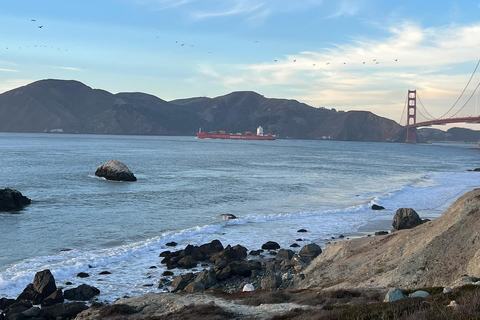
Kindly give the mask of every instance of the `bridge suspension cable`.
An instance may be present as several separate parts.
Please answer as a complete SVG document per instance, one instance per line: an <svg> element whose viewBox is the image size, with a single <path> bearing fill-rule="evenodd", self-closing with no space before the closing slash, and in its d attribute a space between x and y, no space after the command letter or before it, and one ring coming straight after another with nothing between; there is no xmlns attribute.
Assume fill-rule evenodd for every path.
<svg viewBox="0 0 480 320"><path fill-rule="evenodd" d="M475 89L465 103L456 113L451 116L454 117L464 108L474 95L477 91L480 85L480 82L479 82L476 87Z"/></svg>
<svg viewBox="0 0 480 320"><path fill-rule="evenodd" d="M404 116L407 104L408 96L407 96L405 100L404 106L401 117L399 124L401 125L403 120L403 116Z"/></svg>
<svg viewBox="0 0 480 320"><path fill-rule="evenodd" d="M420 96L417 91L417 98L427 115L429 115L430 118L429 118L422 114L420 110L417 107L417 111L425 118L429 120L435 120L436 118L431 115L428 111L423 104L423 103L420 98Z"/></svg>
<svg viewBox="0 0 480 320"><path fill-rule="evenodd" d="M462 92L456 101L448 111L438 119L443 118L455 107L455 106L463 95L470 83L472 79L475 74L480 63L480 60L479 60L469 80L464 88ZM452 117L456 115L461 109L455 113ZM477 87L478 89L478 84ZM470 100L471 96L469 99ZM465 105L462 107L463 108Z"/></svg>

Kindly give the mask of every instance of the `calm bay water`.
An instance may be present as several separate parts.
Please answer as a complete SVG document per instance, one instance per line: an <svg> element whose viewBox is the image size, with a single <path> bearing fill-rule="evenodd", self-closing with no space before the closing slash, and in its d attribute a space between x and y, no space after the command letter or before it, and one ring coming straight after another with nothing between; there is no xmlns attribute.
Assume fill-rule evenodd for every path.
<svg viewBox="0 0 480 320"><path fill-rule="evenodd" d="M110 301L124 295L138 295L155 289L163 269L158 255L169 241L177 241L179 250L189 243L199 244L219 238L224 245L240 243L250 249L257 249L266 241L273 240L288 248L298 237L297 229L305 228L310 231L301 238L323 244L331 237L355 232L366 223L391 219L397 208L412 207L423 217L435 218L458 197L479 185L480 173L466 171L479 166L479 150L468 150L466 145L456 144L435 145L288 140L264 141L199 140L192 137L175 137L27 134L0 133L0 188L9 187L18 190L33 200L31 205L17 214L0 213L0 297L16 297L32 279L35 272L49 267L60 286L70 280L75 286L85 283L98 287L102 293L99 299ZM133 183L107 181L94 176L95 168L111 159L125 162L139 180ZM233 213L240 219L223 222L218 216L224 213ZM74 277L81 270L96 276L84 279ZM374 202L388 209L380 212L369 210ZM109 270L112 275L98 276L99 271Z"/></svg>

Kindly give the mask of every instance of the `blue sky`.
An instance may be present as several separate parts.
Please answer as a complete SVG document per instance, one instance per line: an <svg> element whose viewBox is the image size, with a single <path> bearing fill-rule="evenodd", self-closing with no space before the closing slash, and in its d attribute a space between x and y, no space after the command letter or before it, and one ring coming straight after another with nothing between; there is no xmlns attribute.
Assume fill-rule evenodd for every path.
<svg viewBox="0 0 480 320"><path fill-rule="evenodd" d="M49 78L79 80L92 87L104 89L114 93L126 91L140 91L153 94L165 100L199 96L213 97L241 90L255 91L267 97L296 99L316 107L334 108L338 110L368 110L399 122L408 89L417 89L426 107L433 116L439 117L456 101L480 58L480 1L298 0L89 0L79 1L50 0L16 0L3 2L0 12L0 93L37 80ZM476 112L476 96L463 112L467 115ZM475 75L467 94L480 82L480 75Z"/></svg>

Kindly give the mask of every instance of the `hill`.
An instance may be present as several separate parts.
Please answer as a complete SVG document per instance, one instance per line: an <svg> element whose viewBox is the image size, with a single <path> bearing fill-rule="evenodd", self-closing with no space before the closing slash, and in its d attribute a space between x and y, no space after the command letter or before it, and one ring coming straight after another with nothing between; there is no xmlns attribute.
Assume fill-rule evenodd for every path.
<svg viewBox="0 0 480 320"><path fill-rule="evenodd" d="M212 98L201 97L177 100L167 102L155 96L139 92L113 94L104 90L94 89L78 81L49 79L36 82L4 93L0 95L0 131L9 132L54 132L116 134L183 135L193 135L200 127L205 131L222 129L231 132L253 131L261 124L266 131L277 135L282 138L347 140L356 141L396 141L402 134L403 128L392 120L380 117L366 111L339 112L323 108L315 108L295 100L267 98L255 92L234 92L223 96Z"/></svg>
<svg viewBox="0 0 480 320"><path fill-rule="evenodd" d="M333 289L338 288L382 288L396 286L404 288L414 288L438 286L452 286L465 274L476 277L480 276L479 270L480 262L480 243L477 232L480 225L480 189L476 189L459 198L441 217L411 229L397 231L387 235L364 238L328 244L325 250L305 271L306 277L298 287L304 288L317 287Z"/></svg>

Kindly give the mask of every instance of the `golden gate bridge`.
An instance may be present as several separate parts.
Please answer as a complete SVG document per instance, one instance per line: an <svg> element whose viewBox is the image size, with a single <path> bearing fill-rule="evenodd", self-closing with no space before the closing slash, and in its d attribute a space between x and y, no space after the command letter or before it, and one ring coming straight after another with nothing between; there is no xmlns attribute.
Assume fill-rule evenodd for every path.
<svg viewBox="0 0 480 320"><path fill-rule="evenodd" d="M406 115L406 143L416 143L416 128L437 125L444 125L454 123L480 123L480 116L478 116L478 97L477 92L480 85L480 80L474 89L470 93L469 90L470 84L476 73L480 63L480 60L479 60L468 82L465 86L462 92L458 98L448 111L438 118L433 117L424 106L417 91L418 90L409 90L400 122L401 124L404 115Z"/></svg>

